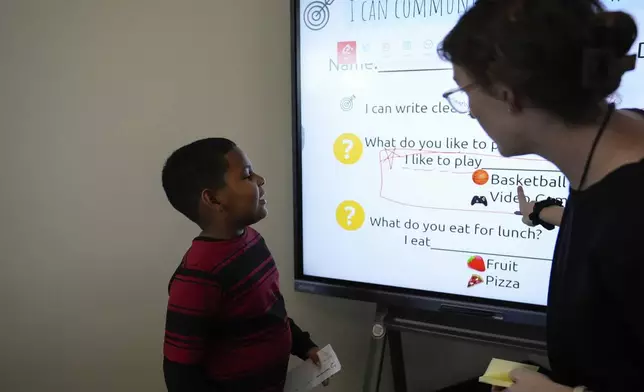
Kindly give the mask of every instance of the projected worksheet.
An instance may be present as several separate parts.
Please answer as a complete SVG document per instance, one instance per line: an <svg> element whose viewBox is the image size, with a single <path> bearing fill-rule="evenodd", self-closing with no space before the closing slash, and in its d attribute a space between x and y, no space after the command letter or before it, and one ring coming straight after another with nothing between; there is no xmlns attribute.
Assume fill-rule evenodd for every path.
<svg viewBox="0 0 644 392"><path fill-rule="evenodd" d="M521 185L531 201L557 197L565 203L569 187L568 179L550 163L537 156L501 158L495 144L472 117L453 109L441 96L455 87L451 65L437 56L437 46L462 14L473 4L473 0L302 0L300 10L299 81L301 110L304 275L537 305L545 305L552 257L557 231L524 225L518 215L517 186ZM636 70L624 76L623 86L613 98L619 108L644 107L644 61L644 46L641 34L631 52L639 55ZM644 5L638 0L623 0L606 4L634 14L641 26L644 19Z"/></svg>

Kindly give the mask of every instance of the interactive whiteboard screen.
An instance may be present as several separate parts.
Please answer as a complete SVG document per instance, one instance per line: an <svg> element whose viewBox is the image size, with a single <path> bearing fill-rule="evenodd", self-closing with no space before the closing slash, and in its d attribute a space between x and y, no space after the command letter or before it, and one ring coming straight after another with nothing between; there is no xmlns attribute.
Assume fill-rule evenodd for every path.
<svg viewBox="0 0 644 392"><path fill-rule="evenodd" d="M566 200L569 182L553 165L534 155L503 159L477 122L465 114L456 113L441 96L454 87L451 65L439 59L436 46L474 0L302 0L299 5L298 78L301 137L301 209L302 253L301 278L375 285L370 287L420 290L431 296L449 295L498 301L541 306L546 304L551 262L557 231L525 226L514 212L518 210L516 187L521 183L529 197L538 200L551 196ZM619 108L644 107L644 45L643 41L644 1L624 0L605 3L611 9L623 9L637 17L641 33L632 51L638 54L637 69L624 77L622 87L615 98Z"/></svg>

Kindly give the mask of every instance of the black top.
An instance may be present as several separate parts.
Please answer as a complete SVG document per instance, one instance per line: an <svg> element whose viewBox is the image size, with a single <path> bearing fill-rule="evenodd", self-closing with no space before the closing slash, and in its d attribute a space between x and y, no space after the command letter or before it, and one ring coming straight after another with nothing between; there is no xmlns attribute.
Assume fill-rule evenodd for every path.
<svg viewBox="0 0 644 392"><path fill-rule="evenodd" d="M644 160L619 168L584 191L571 190L560 229L553 261L548 301L548 350L554 381L569 386L585 386L594 392L643 390L644 368L644 266L644 259L640 256L644 249Z"/></svg>

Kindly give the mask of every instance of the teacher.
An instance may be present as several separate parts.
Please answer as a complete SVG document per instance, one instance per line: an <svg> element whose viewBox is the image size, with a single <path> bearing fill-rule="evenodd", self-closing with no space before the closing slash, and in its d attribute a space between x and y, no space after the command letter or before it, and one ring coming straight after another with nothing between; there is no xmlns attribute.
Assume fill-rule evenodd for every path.
<svg viewBox="0 0 644 392"><path fill-rule="evenodd" d="M515 384L507 390L514 392L615 391L623 392L644 390L644 224L644 119L618 111L607 100L620 86L622 75L635 67L635 56L627 56L637 36L636 24L630 15L619 12L606 12L597 0L479 0L458 22L445 38L439 53L454 65L454 78L459 87L445 94L455 109L462 108L462 100L467 99L470 113L497 144L501 155L508 157L534 153L556 165L571 180L570 194L563 213L552 266L547 307L547 339L552 378L530 371L513 372ZM639 89L644 97L643 82L638 79Z"/></svg>

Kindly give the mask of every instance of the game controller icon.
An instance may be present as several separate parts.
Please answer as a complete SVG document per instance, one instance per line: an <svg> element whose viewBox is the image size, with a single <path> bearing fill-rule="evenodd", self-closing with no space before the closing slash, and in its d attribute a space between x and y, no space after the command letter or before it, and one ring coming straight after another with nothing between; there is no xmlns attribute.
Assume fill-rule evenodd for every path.
<svg viewBox="0 0 644 392"><path fill-rule="evenodd" d="M489 205L485 196L473 196L472 200L471 201L471 205L480 204L482 204L487 207Z"/></svg>

